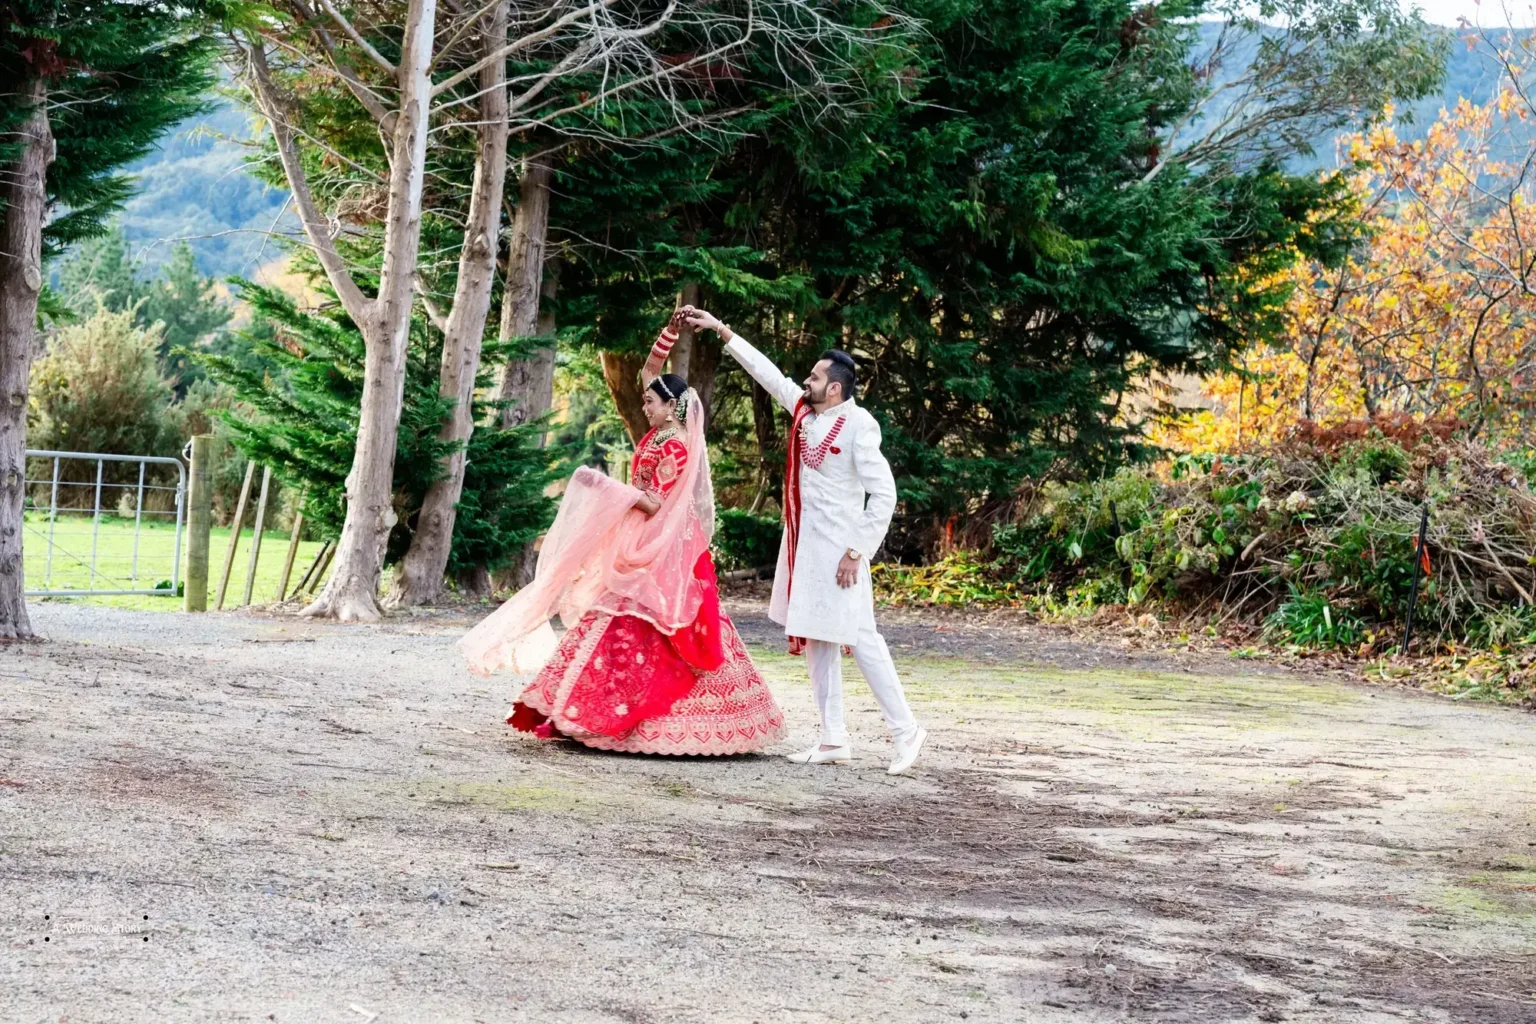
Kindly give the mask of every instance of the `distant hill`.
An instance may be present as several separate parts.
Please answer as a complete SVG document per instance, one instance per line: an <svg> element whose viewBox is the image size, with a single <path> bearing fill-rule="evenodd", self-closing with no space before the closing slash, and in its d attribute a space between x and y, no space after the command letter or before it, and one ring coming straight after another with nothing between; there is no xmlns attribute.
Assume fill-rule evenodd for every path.
<svg viewBox="0 0 1536 1024"><path fill-rule="evenodd" d="M1492 98L1500 80L1499 70L1486 48L1471 31L1443 28L1452 39L1444 83L1440 91L1415 103L1402 105L1397 111L1396 126L1400 137L1407 140L1422 139L1443 109L1453 108L1462 97L1481 104ZM1336 165L1335 136L1318 139L1314 144L1315 156L1299 157L1290 162L1291 169L1297 171L1328 168ZM1202 42L1207 51L1213 46L1221 26L1213 22L1201 26ZM1219 82L1240 71L1238 67L1229 67L1217 76ZM1509 144L1522 147L1528 139L1512 139Z"/></svg>
<svg viewBox="0 0 1536 1024"><path fill-rule="evenodd" d="M202 272L219 277L232 274L249 276L281 254L281 248L265 235L282 214L287 194L252 179L242 167L247 148L232 140L251 138L250 115L226 99L209 115L189 119L168 135L158 150L131 169L139 177L141 192L126 206L122 225L137 253L146 263L156 264L167 256L175 239L188 238ZM1499 76L1486 54L1470 48L1455 30L1445 30L1457 36L1449 58L1445 86L1440 95L1428 98L1401 112L1401 131L1407 138L1421 138L1442 107L1453 106L1461 96L1480 103L1490 98ZM1297 161L1298 169L1334 165L1331 139L1319 140L1315 159ZM295 227L290 215L277 228L291 231ZM1212 39L1218 26L1211 24L1203 30Z"/></svg>
<svg viewBox="0 0 1536 1024"><path fill-rule="evenodd" d="M252 139L251 115L225 99L213 112L184 121L163 139L159 149L128 170L138 178L139 192L127 205L121 219L135 256L152 266L167 258L177 239L188 239L203 273L219 277L234 274L253 276L259 266L279 258L283 249L266 236L283 213L287 192L270 188L250 176L243 167L247 149L236 140ZM277 226L292 229L293 223Z"/></svg>

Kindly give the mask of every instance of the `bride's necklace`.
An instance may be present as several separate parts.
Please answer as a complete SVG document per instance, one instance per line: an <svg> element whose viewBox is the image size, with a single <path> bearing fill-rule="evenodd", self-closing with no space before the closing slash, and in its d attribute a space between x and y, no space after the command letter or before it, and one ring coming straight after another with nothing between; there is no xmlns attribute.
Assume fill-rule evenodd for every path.
<svg viewBox="0 0 1536 1024"><path fill-rule="evenodd" d="M652 435L648 446L652 448L658 448L665 444L666 441L678 436L678 429L674 426L667 426L660 428Z"/></svg>

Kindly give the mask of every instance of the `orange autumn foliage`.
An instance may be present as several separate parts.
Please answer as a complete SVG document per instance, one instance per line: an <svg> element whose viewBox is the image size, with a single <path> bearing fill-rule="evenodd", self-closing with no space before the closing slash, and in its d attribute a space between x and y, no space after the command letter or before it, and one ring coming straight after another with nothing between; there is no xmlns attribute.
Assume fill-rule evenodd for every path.
<svg viewBox="0 0 1536 1024"><path fill-rule="evenodd" d="M1155 439L1173 448L1197 451L1223 450L1277 440L1305 421L1325 425L1402 415L1463 423L1474 433L1500 443L1529 442L1536 426L1536 169L1494 155L1524 149L1508 140L1528 138L1532 112L1514 91L1506 90L1484 106L1463 101L1443 113L1423 140L1404 142L1390 126L1341 140L1340 148L1367 233L1358 251L1337 269L1302 260L1271 283L1291 286L1284 343L1249 351L1238 359L1238 370L1205 379L1201 388L1208 409L1160 428Z"/></svg>

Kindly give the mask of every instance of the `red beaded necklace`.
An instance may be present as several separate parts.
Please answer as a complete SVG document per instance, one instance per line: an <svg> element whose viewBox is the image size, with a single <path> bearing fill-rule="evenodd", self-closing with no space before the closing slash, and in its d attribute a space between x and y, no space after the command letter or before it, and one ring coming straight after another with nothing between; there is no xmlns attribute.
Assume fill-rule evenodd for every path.
<svg viewBox="0 0 1536 1024"><path fill-rule="evenodd" d="M807 448L805 435L808 424L802 424L799 436L799 446L802 460L805 465L814 470L820 468L828 454L832 449L833 444L844 424L846 417L839 416L822 440L815 448Z"/></svg>

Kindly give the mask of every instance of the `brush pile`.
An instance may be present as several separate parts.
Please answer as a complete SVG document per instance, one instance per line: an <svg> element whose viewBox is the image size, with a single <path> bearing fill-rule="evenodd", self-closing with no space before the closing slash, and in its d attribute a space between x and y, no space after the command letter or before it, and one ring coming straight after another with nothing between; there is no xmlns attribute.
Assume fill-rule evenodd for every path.
<svg viewBox="0 0 1536 1024"><path fill-rule="evenodd" d="M1327 431L1306 423L1282 444L1227 456L1182 456L1158 469L1132 468L1096 483L1047 483L1024 495L1015 522L996 528L987 575L1030 593L1051 593L1082 606L1163 604L1180 613L1262 628L1271 638L1301 645L1383 652L1400 639L1417 563L1421 568L1415 630L1426 644L1495 647L1536 642L1536 499L1519 460L1458 436L1454 424L1417 422L1404 418L1351 423ZM1429 512L1425 551L1416 549L1421 515Z"/></svg>

